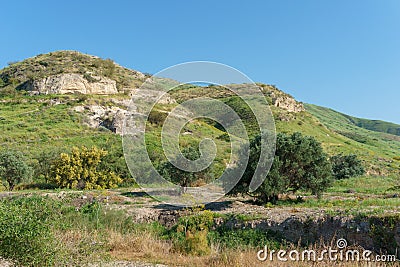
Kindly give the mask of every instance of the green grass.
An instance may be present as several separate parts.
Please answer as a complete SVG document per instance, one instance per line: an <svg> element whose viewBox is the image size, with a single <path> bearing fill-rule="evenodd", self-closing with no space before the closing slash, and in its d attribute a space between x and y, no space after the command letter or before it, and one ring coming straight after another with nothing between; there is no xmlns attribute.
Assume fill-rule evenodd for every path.
<svg viewBox="0 0 400 267"><path fill-rule="evenodd" d="M349 122L357 126L368 130L390 134L400 136L400 125L394 123L378 120L372 120L360 118L358 118L341 113L337 112L338 114L343 116L349 120Z"/></svg>
<svg viewBox="0 0 400 267"><path fill-rule="evenodd" d="M319 199L313 196L299 192L298 194L304 196L302 200L279 200L275 206L280 206L296 208L310 208L318 210L323 209L332 214L353 215L365 214L374 215L383 215L389 212L400 212L400 179L397 177L382 177L367 176L363 177L356 177L348 179L336 180L331 188ZM272 204L267 206L274 207Z"/></svg>
<svg viewBox="0 0 400 267"><path fill-rule="evenodd" d="M349 190L353 190L357 193L360 193L377 195L389 193L396 193L395 187L400 185L400 179L393 177L384 177L366 176L364 177L355 177L347 179L339 180L335 181L334 185L329 189L329 192L344 193ZM400 188L396 190L399 194Z"/></svg>
<svg viewBox="0 0 400 267"><path fill-rule="evenodd" d="M35 167L39 159L42 154L50 154L54 151L58 153L64 152L68 152L75 146L84 146L89 147L96 146L106 150L110 153L104 160L113 164L112 169L119 172L123 177L128 177L125 162L123 157L121 137L108 131L102 131L88 127L83 123L84 119L81 114L72 111L72 108L77 105L85 105L85 101L76 96L35 96L33 97L23 96L12 98L3 98L0 102L0 129L1 133L0 138L1 149L13 149L21 151L27 157L29 165ZM108 103L106 97L101 98L88 96L87 102L101 102ZM61 102L61 104L55 105L50 104L55 100ZM33 177L33 182L44 182L37 180L38 177Z"/></svg>
<svg viewBox="0 0 400 267"><path fill-rule="evenodd" d="M400 165L398 158L400 155L400 137L393 135L369 130L359 127L352 122L344 115L333 110L313 105L305 104L307 111L324 124L320 127L325 127L328 135L324 138L319 138L323 143L325 147L330 146L332 151L338 152L342 152L346 154L357 154L364 162L371 174L391 174L399 175ZM335 139L338 141L328 143L328 139Z"/></svg>

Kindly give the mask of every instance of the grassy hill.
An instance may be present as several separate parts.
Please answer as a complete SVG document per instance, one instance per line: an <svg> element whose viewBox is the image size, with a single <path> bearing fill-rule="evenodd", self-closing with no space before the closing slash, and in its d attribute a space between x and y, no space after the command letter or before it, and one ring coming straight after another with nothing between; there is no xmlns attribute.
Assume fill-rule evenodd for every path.
<svg viewBox="0 0 400 267"><path fill-rule="evenodd" d="M343 144L351 144L351 149L353 149L354 153L358 154L362 151L365 151L362 155L372 163L385 168L398 172L400 155L400 140L399 136L373 130L369 130L359 126L354 123L353 117L337 112L331 109L310 104L306 104L305 106L308 112L316 118L331 131L346 138ZM368 125L372 125L375 121L362 120ZM391 125L389 122L387 125Z"/></svg>
<svg viewBox="0 0 400 267"><path fill-rule="evenodd" d="M45 54L41 54L31 58L26 59L20 62L11 62L8 67L0 70L0 88L21 88L27 81L40 79L54 75L65 73L76 73L84 75L89 81L92 76L103 76L115 80L119 90L123 90L123 88L134 88L140 86L144 80L144 75L139 72L122 67L110 59L104 59L94 56L85 54L75 51L58 51Z"/></svg>
<svg viewBox="0 0 400 267"><path fill-rule="evenodd" d="M371 120L360 118L358 118L344 114L341 114L346 117L354 124L359 127L373 131L391 134L394 135L400 136L400 125L394 123L378 120Z"/></svg>
<svg viewBox="0 0 400 267"><path fill-rule="evenodd" d="M127 175L121 144L121 137L102 127L96 129L85 126L86 114L73 111L76 106L90 107L94 105L108 107L116 106L114 99L129 100L129 96L123 93L109 96L89 95L84 96L72 95L45 95L29 96L15 90L28 80L41 78L60 73L77 73L105 76L115 80L118 88L137 87L144 81L138 72L121 67L111 60L106 60L72 51L60 51L41 55L20 62L14 63L0 71L0 92L2 92L0 100L0 142L3 149L12 148L20 150L34 163L44 153L50 153L53 149L68 150L75 146L90 146L95 145L110 151L110 159ZM291 97L274 86L258 83L271 107L275 120L277 131L289 133L298 131L314 137L321 142L325 150L331 155L339 153L356 154L362 159L369 173L376 175L398 174L400 167L400 137L385 132L391 132L398 126L383 122L375 123L371 121L358 119L329 109L307 104L306 110L299 112L291 112L274 103L275 98L288 99L295 102ZM178 104L193 97L206 96L219 99L234 109L242 118L251 136L257 134L257 124L247 105L240 99L225 88L217 86L202 87L194 85L184 85L171 92L172 97L176 99L177 104L157 105L154 110L165 114ZM196 120L187 124L185 130L191 134L181 136L182 145L196 144L205 137L212 137L220 148L218 152L214 171L216 175L223 169L229 158L229 141L224 138L224 131L214 121ZM150 123L147 135L148 144L152 147L154 158L160 161L165 159L161 152L160 136L162 121ZM374 128L373 132L364 128ZM375 132L379 129L383 132Z"/></svg>
<svg viewBox="0 0 400 267"><path fill-rule="evenodd" d="M400 136L400 125L394 123L378 120L372 120L354 117L349 115L338 112L331 109L310 104L306 104L307 110L319 118L324 118L323 113L330 114L332 118L336 118L342 125L353 125L365 129L372 131L390 134Z"/></svg>

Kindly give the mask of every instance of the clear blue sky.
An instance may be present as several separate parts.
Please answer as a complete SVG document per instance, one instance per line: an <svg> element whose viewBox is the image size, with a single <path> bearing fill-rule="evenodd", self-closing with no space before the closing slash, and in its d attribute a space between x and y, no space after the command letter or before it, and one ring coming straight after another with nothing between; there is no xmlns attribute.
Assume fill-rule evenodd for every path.
<svg viewBox="0 0 400 267"><path fill-rule="evenodd" d="M111 58L121 65L144 72L154 73L166 67L179 63L196 60L208 60L227 64L242 71L255 81L273 84L302 101L329 107L356 116L391 121L400 124L400 1L396 0L328 0L225 1L117 1L16 1L4 1L1 5L1 19L0 67L6 66L7 62L19 60L39 54L62 49L76 50L106 58Z"/></svg>

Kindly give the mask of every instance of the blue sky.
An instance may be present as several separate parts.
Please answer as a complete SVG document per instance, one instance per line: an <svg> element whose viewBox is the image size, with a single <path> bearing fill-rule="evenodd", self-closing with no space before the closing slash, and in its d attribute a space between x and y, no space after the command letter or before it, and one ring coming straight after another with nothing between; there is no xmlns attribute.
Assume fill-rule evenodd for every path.
<svg viewBox="0 0 400 267"><path fill-rule="evenodd" d="M196 60L206 60L220 62L239 69L255 81L274 84L300 101L326 106L351 115L400 123L399 109L400 93L400 0L339 0L329 1L325 0L227 1L98 1L72 1L7 1L2 3L0 55L0 67L6 66L7 62L19 60L39 54L62 49L76 50L106 58L111 58L121 65L144 72L155 73L174 64Z"/></svg>

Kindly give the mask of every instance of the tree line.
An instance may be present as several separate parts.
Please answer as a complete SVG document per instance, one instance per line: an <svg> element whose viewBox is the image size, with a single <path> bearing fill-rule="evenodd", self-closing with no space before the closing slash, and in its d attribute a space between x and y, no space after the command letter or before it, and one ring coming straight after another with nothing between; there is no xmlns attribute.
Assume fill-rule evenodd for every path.
<svg viewBox="0 0 400 267"><path fill-rule="evenodd" d="M324 151L320 143L315 138L297 133L292 134L278 133L276 140L276 150L274 159L270 170L264 181L256 191L250 193L248 187L253 176L259 159L262 135L255 136L250 142L250 156L247 166L236 166L236 168L245 168L243 176L234 187L230 194L246 193L251 195L262 203L275 202L282 193L295 193L299 191L306 191L319 196L331 186L334 179L343 179L364 174L365 170L361 161L354 155L348 155L340 154L329 157ZM55 188L88 189L97 189L112 188L127 182L130 178L125 166L120 166L114 157L110 157L107 151L96 147L88 148L84 147L75 147L68 153L45 153L40 155L34 167L29 166L23 154L14 150L0 150L0 175L3 185L10 191L15 189L17 185L25 181L29 181L32 176L41 177L45 184L51 185ZM209 172L205 171L197 173L183 171L178 169L169 162L163 162L158 165L159 172L169 180L184 187L197 185L199 180L207 182L214 178ZM200 157L200 153L193 147L187 147L182 150L184 155L190 160L194 160Z"/></svg>

